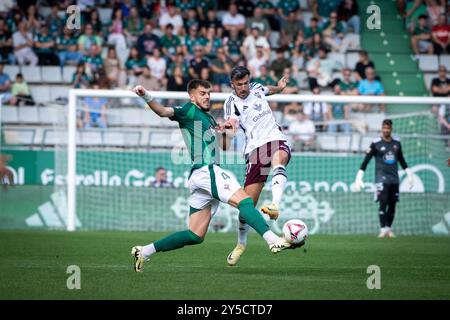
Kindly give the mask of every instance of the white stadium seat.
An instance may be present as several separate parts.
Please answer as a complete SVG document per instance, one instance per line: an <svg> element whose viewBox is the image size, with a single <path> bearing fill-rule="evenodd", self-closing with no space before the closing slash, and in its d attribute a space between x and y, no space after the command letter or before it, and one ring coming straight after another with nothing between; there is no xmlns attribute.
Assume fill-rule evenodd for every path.
<svg viewBox="0 0 450 320"><path fill-rule="evenodd" d="M40 122L39 120L38 107L27 107L21 106L23 107L19 107L19 122L29 124L36 124Z"/></svg>
<svg viewBox="0 0 450 320"><path fill-rule="evenodd" d="M24 76L24 80L29 83L40 83L42 82L41 71L41 67L39 66L22 66L21 68L21 72Z"/></svg>
<svg viewBox="0 0 450 320"><path fill-rule="evenodd" d="M58 66L43 66L42 69L42 78L43 82L48 83L62 83L63 81L62 75L61 72L61 68Z"/></svg>
<svg viewBox="0 0 450 320"><path fill-rule="evenodd" d="M1 117L1 122L4 123L18 123L19 121L18 109L17 107L7 106L2 106L1 111L2 112Z"/></svg>
<svg viewBox="0 0 450 320"><path fill-rule="evenodd" d="M436 55L419 55L419 69L426 72L433 72L438 70L438 56Z"/></svg>

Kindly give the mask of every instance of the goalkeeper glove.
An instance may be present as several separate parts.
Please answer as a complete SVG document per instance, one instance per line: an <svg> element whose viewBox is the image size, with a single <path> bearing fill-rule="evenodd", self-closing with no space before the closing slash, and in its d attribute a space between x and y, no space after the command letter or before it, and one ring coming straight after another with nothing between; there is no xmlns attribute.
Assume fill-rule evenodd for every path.
<svg viewBox="0 0 450 320"><path fill-rule="evenodd" d="M364 184L363 180L364 172L363 170L359 170L356 176L355 182L354 182L352 190L353 192L357 192L361 191L362 188L364 188Z"/></svg>
<svg viewBox="0 0 450 320"><path fill-rule="evenodd" d="M414 186L415 181L414 176L410 168L406 168L405 171L406 172L408 181L409 189L412 189Z"/></svg>

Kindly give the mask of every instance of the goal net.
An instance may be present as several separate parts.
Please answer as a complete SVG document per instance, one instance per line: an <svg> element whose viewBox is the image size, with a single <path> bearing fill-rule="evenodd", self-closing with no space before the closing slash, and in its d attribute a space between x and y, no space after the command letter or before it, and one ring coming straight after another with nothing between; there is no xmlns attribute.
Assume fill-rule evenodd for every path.
<svg viewBox="0 0 450 320"><path fill-rule="evenodd" d="M275 117L288 136L294 152L287 168L289 181L281 205L281 217L275 222L269 221L273 230L279 232L286 219L299 218L307 223L312 233L348 234L377 232L379 226L378 205L374 200L374 159L369 163L364 179L366 188L361 192L351 192L351 186L367 149L375 138L379 137L382 119L389 118L393 120L393 135L400 138L405 158L415 177L415 187L409 190L404 171L399 167L401 193L393 226L398 234L448 234L450 229L450 178L447 161L450 136L441 135L438 120L439 105L449 99L398 97L352 97L300 95L276 95L270 97ZM177 124L144 108L142 101L130 91L71 90L65 118L55 125L55 201L66 217L68 230L85 230L172 231L185 229L189 211L187 182L190 169L190 160ZM232 171L243 186L245 171L245 163L242 153L244 135L239 131L230 150L221 153L221 166ZM221 232L236 231L239 211L222 203L210 226L211 230ZM180 105L187 101L187 93L154 92L153 96L166 106ZM223 102L228 94L212 94L212 114L220 122L223 118ZM328 104L332 109L333 119L307 110L307 103L313 103L311 110L316 110L316 104ZM257 207L271 200L270 184L266 184ZM316 120L313 124L314 132L304 131L303 113ZM382 108L395 109L390 105L395 105L396 114L385 114Z"/></svg>

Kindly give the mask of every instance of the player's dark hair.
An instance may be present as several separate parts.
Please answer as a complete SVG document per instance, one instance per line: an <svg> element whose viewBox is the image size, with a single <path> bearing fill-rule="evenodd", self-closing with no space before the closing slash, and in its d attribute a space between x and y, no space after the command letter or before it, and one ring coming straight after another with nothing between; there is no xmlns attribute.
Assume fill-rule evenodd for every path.
<svg viewBox="0 0 450 320"><path fill-rule="evenodd" d="M240 80L244 78L246 76L250 76L250 72L246 67L242 66L235 66L231 71L230 75L230 79L231 81L236 80Z"/></svg>
<svg viewBox="0 0 450 320"><path fill-rule="evenodd" d="M200 87L209 88L211 88L211 84L209 81L198 79L193 79L189 81L187 85L187 90L190 94L191 91L196 89Z"/></svg>
<svg viewBox="0 0 450 320"><path fill-rule="evenodd" d="M388 119L384 119L386 120L383 120L382 125L383 126L387 125L388 126L392 127L392 120Z"/></svg>
<svg viewBox="0 0 450 320"><path fill-rule="evenodd" d="M167 171L166 170L164 167L158 167L157 169L156 167L155 173L160 171L161 170Z"/></svg>

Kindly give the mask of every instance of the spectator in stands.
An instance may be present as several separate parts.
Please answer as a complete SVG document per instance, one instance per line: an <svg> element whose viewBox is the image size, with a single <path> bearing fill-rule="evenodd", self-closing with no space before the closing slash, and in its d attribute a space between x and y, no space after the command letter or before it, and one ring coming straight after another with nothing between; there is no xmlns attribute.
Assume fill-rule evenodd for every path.
<svg viewBox="0 0 450 320"><path fill-rule="evenodd" d="M271 31L280 31L281 26L280 21L276 13L276 9L273 3L269 0L261 0L256 3L256 7L261 8L262 10L263 17L266 18L269 23Z"/></svg>
<svg viewBox="0 0 450 320"><path fill-rule="evenodd" d="M154 7L156 6L156 3L152 0L138 0L137 5L138 11L141 18L144 19L144 23L147 25L151 20L155 11L156 11Z"/></svg>
<svg viewBox="0 0 450 320"><path fill-rule="evenodd" d="M187 87L187 83L188 83L187 77L184 77L185 73L182 72L182 68L179 66L175 66L172 72L172 75L168 77L167 87L167 91L185 91Z"/></svg>
<svg viewBox="0 0 450 320"><path fill-rule="evenodd" d="M167 173L165 168L161 167L160 167L155 170L155 179L151 184L152 187L161 188L170 188L174 187L173 183L168 181L167 180Z"/></svg>
<svg viewBox="0 0 450 320"><path fill-rule="evenodd" d="M87 24L85 27L84 33L78 38L78 43L79 49L83 54L84 55L89 55L90 53L91 46L95 44L100 47L102 46L102 39L95 33L94 32L93 27L91 24Z"/></svg>
<svg viewBox="0 0 450 320"><path fill-rule="evenodd" d="M225 30L229 33L230 33L232 28L236 28L239 32L244 31L245 27L246 20L244 16L238 13L237 6L234 2L229 5L229 9L227 13L223 16L222 20L222 24Z"/></svg>
<svg viewBox="0 0 450 320"><path fill-rule="evenodd" d="M241 60L241 54L240 50L243 44L243 41L239 34L239 33L238 29L234 27L230 27L229 30L229 36L224 39L224 43L226 54L227 56L231 58L234 64L238 64L238 61Z"/></svg>
<svg viewBox="0 0 450 320"><path fill-rule="evenodd" d="M190 26L188 34L184 37L183 49L182 47L182 49L186 57L193 56L194 54L194 47L198 45L203 46L207 45L207 39L200 36L198 32L198 26L197 24Z"/></svg>
<svg viewBox="0 0 450 320"><path fill-rule="evenodd" d="M253 14L255 8L255 4L251 1L253 0L239 0L241 1L236 1L236 3L238 8L238 12L243 15L246 19L251 17Z"/></svg>
<svg viewBox="0 0 450 320"><path fill-rule="evenodd" d="M267 64L268 63L268 59L267 58L264 54L264 48L261 46L257 46L256 49L256 56L249 60L247 64L248 69L250 70L251 74L252 77L256 78L260 77L260 67Z"/></svg>
<svg viewBox="0 0 450 320"><path fill-rule="evenodd" d="M91 24L95 33L101 37L103 37L103 24L101 20L100 19L99 14L96 8L92 8L88 14L87 23Z"/></svg>
<svg viewBox="0 0 450 320"><path fill-rule="evenodd" d="M290 67L286 67L284 70L283 74L282 76L287 78L288 80L287 84L284 90L283 89L283 94L294 94L299 92L299 88L298 83L292 76L292 68ZM277 81L280 79L278 78L276 81Z"/></svg>
<svg viewBox="0 0 450 320"><path fill-rule="evenodd" d="M181 32L183 27L183 20L181 16L177 11L177 8L173 5L169 4L167 7L167 12L164 13L160 16L159 21L159 26L163 31L168 24L172 24L173 28L174 28L173 33L176 35L180 35Z"/></svg>
<svg viewBox="0 0 450 320"><path fill-rule="evenodd" d="M217 31L223 31L223 27L221 22L222 21L217 18L217 13L215 10L211 10L207 12L207 15L205 20L200 19L201 23L202 24L200 24L202 28L208 28L212 26L214 26L215 27Z"/></svg>
<svg viewBox="0 0 450 320"><path fill-rule="evenodd" d="M27 26L28 30L39 30L41 26L41 22L42 24L44 23L44 19L42 17L38 12L36 5L32 5L28 7L27 12L25 19Z"/></svg>
<svg viewBox="0 0 450 320"><path fill-rule="evenodd" d="M154 34L153 33L153 28L151 24L147 23L145 25L143 33L138 37L137 43L137 47L140 56L150 55L152 54L154 49L159 47L160 45L160 41L159 37Z"/></svg>
<svg viewBox="0 0 450 320"><path fill-rule="evenodd" d="M138 48L134 47L133 46L130 50L129 56L125 64L125 67L127 71L128 76L134 78L132 77L137 77L142 73L143 69L147 64L147 60L139 54ZM130 82L131 84L132 82L132 78Z"/></svg>
<svg viewBox="0 0 450 320"><path fill-rule="evenodd" d="M130 14L130 11L134 4L132 0L121 0L119 6L122 11L122 15L124 18L128 18ZM87 0L83 0L85 1Z"/></svg>
<svg viewBox="0 0 450 320"><path fill-rule="evenodd" d="M21 73L16 74L16 80L14 84L12 85L12 89L11 91L13 96L18 100L16 102L18 106L22 104L31 106L35 104L33 99L30 93L30 90Z"/></svg>
<svg viewBox="0 0 450 320"><path fill-rule="evenodd" d="M109 28L109 32L108 39L107 41L109 45L113 45L115 46L117 51L127 48L127 45L125 37L125 31L122 13L122 10L118 9L116 9L113 14L114 19L113 20L111 25Z"/></svg>
<svg viewBox="0 0 450 320"><path fill-rule="evenodd" d="M110 82L113 87L125 87L127 79L126 78L126 73L122 66L121 62L117 55L116 51L114 47L108 47L107 57L105 59L104 64L105 72Z"/></svg>
<svg viewBox="0 0 450 320"><path fill-rule="evenodd" d="M314 58L307 63L306 68L308 72L308 76L309 86L311 90L317 86L326 87L330 85L332 81L332 71L338 68L338 64L335 60L328 57L328 50L324 47L320 47L318 58Z"/></svg>
<svg viewBox="0 0 450 320"><path fill-rule="evenodd" d="M57 5L53 5L52 7L51 5L51 11L50 13L45 20L45 24L49 27L49 32L56 40L60 36L63 30L63 26L65 25L65 21L59 17L58 12L59 8Z"/></svg>
<svg viewBox="0 0 450 320"><path fill-rule="evenodd" d="M4 104L16 105L17 101L17 100L11 92L11 81L8 74L7 74L3 72L4 67L4 63L0 61L0 92L1 102Z"/></svg>
<svg viewBox="0 0 450 320"><path fill-rule="evenodd" d="M439 55L442 54L450 54L450 26L447 22L446 14L441 14L439 17L439 23L432 27L432 38L434 50L434 53Z"/></svg>
<svg viewBox="0 0 450 320"><path fill-rule="evenodd" d="M315 18L318 19L319 25L322 25L327 22L328 19L331 13L332 12L337 10L339 5L340 4L342 0L311 0L310 4L311 10L312 11Z"/></svg>
<svg viewBox="0 0 450 320"><path fill-rule="evenodd" d="M283 75L285 69L287 68L291 68L292 67L292 63L289 58L288 60L285 56L285 52L284 49L280 48L279 47L276 51L276 56L274 60L272 62L270 67L271 69L271 76L276 79L280 79Z"/></svg>
<svg viewBox="0 0 450 320"><path fill-rule="evenodd" d="M348 39L346 38L344 33L345 29L344 25L337 19L337 14L334 10L330 15L328 21L323 25L322 30L322 34L324 39L323 41L334 51L345 52L350 44Z"/></svg>
<svg viewBox="0 0 450 320"><path fill-rule="evenodd" d="M7 62L10 64L15 64L15 57L13 53L13 42L12 35L6 24L5 19L1 18L0 19L0 61Z"/></svg>
<svg viewBox="0 0 450 320"><path fill-rule="evenodd" d="M44 25L40 28L40 32L36 36L34 40L35 53L38 55L39 65L58 65L60 64L58 56L55 54L56 42L56 38L48 32L48 26Z"/></svg>
<svg viewBox="0 0 450 320"><path fill-rule="evenodd" d="M312 17L310 20L309 27L308 26L305 30L305 43L308 45L312 45L314 38L315 34L319 36L319 39L321 39L322 33L322 29L319 25L318 23L318 19L316 17Z"/></svg>
<svg viewBox="0 0 450 320"><path fill-rule="evenodd" d="M162 91L162 87L160 81L154 77L152 76L150 68L148 66L144 66L143 68L143 72L142 73L137 79L136 85L140 85L144 86L147 90L152 91Z"/></svg>
<svg viewBox="0 0 450 320"><path fill-rule="evenodd" d="M337 9L338 20L344 23L345 29L345 33L349 33L351 29L353 33L360 34L360 19L358 15L358 4L356 0L343 0L340 4Z"/></svg>
<svg viewBox="0 0 450 320"><path fill-rule="evenodd" d="M279 0L277 5L278 13L279 17L283 20L288 20L288 17L290 13L294 11L298 11L300 9L299 2L300 1L294 0Z"/></svg>
<svg viewBox="0 0 450 320"><path fill-rule="evenodd" d="M253 82L257 82L265 86L271 85L269 86L276 86L277 84L275 80L270 76L268 70L267 65L262 65L259 69L259 77L257 77L253 78Z"/></svg>
<svg viewBox="0 0 450 320"><path fill-rule="evenodd" d="M14 54L16 58L19 65L23 65L28 63L34 66L38 64L38 58L32 49L33 44L32 35L28 30L26 22L23 21L18 24L18 30L13 34L13 38Z"/></svg>
<svg viewBox="0 0 450 320"><path fill-rule="evenodd" d="M74 88L80 89L84 89L88 88L90 83L91 79L87 73L86 72L85 68L85 64L84 62L80 62L77 66L76 70L73 75L72 78L72 84Z"/></svg>
<svg viewBox="0 0 450 320"><path fill-rule="evenodd" d="M106 115L107 103L107 99L98 97L86 97L84 100L84 105L83 124L84 128L92 128L96 126L102 129L107 127ZM97 90L99 89L99 84L94 82L91 86L92 89Z"/></svg>
<svg viewBox="0 0 450 320"><path fill-rule="evenodd" d="M415 26L417 17L422 14L426 14L426 7L424 1L425 0L409 0L411 1L406 1L406 7L402 17L405 21L405 25L407 29L411 32Z"/></svg>
<svg viewBox="0 0 450 320"><path fill-rule="evenodd" d="M9 13L13 10L16 4L16 1L10 0L5 0L0 2L0 17L2 18L6 18ZM1 158L0 159L1 162ZM0 167L1 169L1 165ZM1 154L0 156L1 157Z"/></svg>
<svg viewBox="0 0 450 320"><path fill-rule="evenodd" d="M213 72L213 84L224 85L229 84L229 74L231 70L232 66L232 62L230 58L225 55L225 49L222 47L217 49L217 54L216 58L211 61L211 68Z"/></svg>
<svg viewBox="0 0 450 320"><path fill-rule="evenodd" d="M194 51L194 58L190 60L189 75L191 79L196 78L200 78L202 68L209 68L210 66L210 61L205 58L204 57L204 49L201 45L196 45Z"/></svg>
<svg viewBox="0 0 450 320"><path fill-rule="evenodd" d="M422 53L433 54L433 46L431 41L431 32L427 24L427 15L420 15L418 18L418 23L415 28L412 34L411 39L411 45L413 50L415 54L415 58L417 59L419 54Z"/></svg>
<svg viewBox="0 0 450 320"><path fill-rule="evenodd" d="M348 121L350 114L350 105L343 103L332 103L328 111L329 112L328 119L330 121L336 120L343 121ZM337 132L338 130L345 133L351 133L351 127L350 123L346 122L344 123L338 123L340 124L332 123L328 123L328 132L333 133ZM334 88L335 95L341 95L341 90L339 85L336 85Z"/></svg>
<svg viewBox="0 0 450 320"><path fill-rule="evenodd" d="M150 56L147 60L147 64L151 71L151 73L157 80L162 81L165 76L166 71L167 67L167 63L165 59L161 57L160 49L156 48L153 51L153 55Z"/></svg>
<svg viewBox="0 0 450 320"><path fill-rule="evenodd" d="M57 46L60 65L62 68L66 63L68 61L74 62L77 64L82 60L83 54L78 50L78 46L76 34L75 34L74 30L69 29L64 27L64 34L60 36L57 42Z"/></svg>
<svg viewBox="0 0 450 320"><path fill-rule="evenodd" d="M143 20L139 15L137 7L133 6L130 10L130 14L128 18L124 20L124 35L126 36L129 47L130 46L135 44L138 38L139 34L143 28L144 26Z"/></svg>
<svg viewBox="0 0 450 320"><path fill-rule="evenodd" d="M343 95L358 95L359 93L357 87L358 89L358 83L354 81L352 81L352 74L350 69L348 68L343 68L341 72L342 74L342 79L335 79L335 80L333 84L333 90L337 85L339 88L339 93Z"/></svg>
<svg viewBox="0 0 450 320"><path fill-rule="evenodd" d="M182 31L184 31L184 29L187 33L192 25L196 25L199 26L199 22L197 16L197 10L196 12L195 8L192 8L188 10L187 11L187 17L185 18L183 18L183 22L184 28Z"/></svg>
<svg viewBox="0 0 450 320"><path fill-rule="evenodd" d="M219 48L223 48L222 38L218 36L216 32L216 28L214 26L210 26L207 30L207 34L206 39L207 39L207 43L205 47L205 51L207 55L210 59L214 59L217 55L217 51Z"/></svg>
<svg viewBox="0 0 450 320"><path fill-rule="evenodd" d="M439 4L437 0L428 0L427 3L427 11L431 27L436 26L439 22L439 17L441 14L445 14L446 4L445 5L445 0L441 0L439 1L440 3Z"/></svg>
<svg viewBox="0 0 450 320"><path fill-rule="evenodd" d="M369 67L374 69L375 67L374 63L370 60L367 52L363 50L362 50L360 51L359 52L359 60L356 65L354 71L355 71L354 75L356 80L359 81L366 78L366 73L365 75L366 68L370 68Z"/></svg>
<svg viewBox="0 0 450 320"><path fill-rule="evenodd" d="M216 12L216 11L218 7L218 1L216 0L203 0L197 2L197 11L198 17L201 21L205 21L210 19L209 13L212 12Z"/></svg>
<svg viewBox="0 0 450 320"><path fill-rule="evenodd" d="M299 32L303 32L305 30L305 26L303 22L299 17L299 13L296 9L289 12L286 20L282 20L281 36L280 41L280 45L285 48L294 42L296 37Z"/></svg>
<svg viewBox="0 0 450 320"><path fill-rule="evenodd" d="M183 75L187 75L189 71L189 67L188 63L185 58L183 54L184 53L178 53L175 58L175 62L174 60L169 66L166 73L169 76L173 75L173 70L174 72L175 67L180 67L181 70Z"/></svg>
<svg viewBox="0 0 450 320"><path fill-rule="evenodd" d="M254 10L253 16L248 19L246 19L246 30L250 30L254 28L258 28L260 30L260 34L264 36L268 39L270 35L270 29L271 29L268 21L263 15L263 9L260 7L255 7Z"/></svg>
<svg viewBox="0 0 450 320"><path fill-rule="evenodd" d="M439 76L433 79L431 85L431 91L434 97L446 97L450 96L450 78L447 77L447 69L444 65L440 65L438 71L439 69ZM438 121L440 128L442 134L446 135L450 135L450 104L442 104L437 108L438 112ZM450 139L448 139L447 142L448 147L450 147Z"/></svg>
<svg viewBox="0 0 450 320"><path fill-rule="evenodd" d="M160 40L161 46L161 50L164 57L170 61L174 61L176 58L176 54L182 52L181 42L180 38L176 35L174 35L173 30L174 29L172 24L167 24L165 28L165 32L163 36L162 36Z"/></svg>
<svg viewBox="0 0 450 320"><path fill-rule="evenodd" d="M315 122L320 122L320 124L315 124L318 132L323 132L326 128L325 123L329 120L328 118L330 114L329 110L330 106L324 102L305 102L304 105L303 112L307 115L309 119ZM313 95L320 95L320 87L316 87L312 89Z"/></svg>
<svg viewBox="0 0 450 320"><path fill-rule="evenodd" d="M315 133L316 131L314 123L305 115L303 111L295 112L296 120L289 123L288 132L289 136L291 139L291 144L294 151L303 151L310 150L314 146L315 142Z"/></svg>
<svg viewBox="0 0 450 320"><path fill-rule="evenodd" d="M210 70L209 66L208 68L202 68L200 72L200 79L203 80L207 81L211 83L212 81L212 75L210 71ZM220 90L216 90L219 91L221 91ZM217 89L217 87L215 88Z"/></svg>
<svg viewBox="0 0 450 320"><path fill-rule="evenodd" d="M90 48L90 53L88 56L84 56L83 59L84 64L85 62L86 70L87 74L94 78L96 77L99 70L99 69L103 67L104 63L103 59L101 56L101 47L95 44L92 44Z"/></svg>
<svg viewBox="0 0 450 320"><path fill-rule="evenodd" d="M438 76L439 77L432 79L431 87L431 91L434 97L448 97L450 93L450 78L447 78L447 70L446 66L442 65L440 65L438 69Z"/></svg>
<svg viewBox="0 0 450 320"><path fill-rule="evenodd" d="M375 79L375 71L372 67L368 67L365 72L366 79L360 80L358 87L358 91L360 95L372 95L383 96L385 95L383 86L382 86L381 82ZM362 111L371 112L373 105L371 104L367 104ZM380 105L380 111L382 112L386 111L384 105Z"/></svg>

